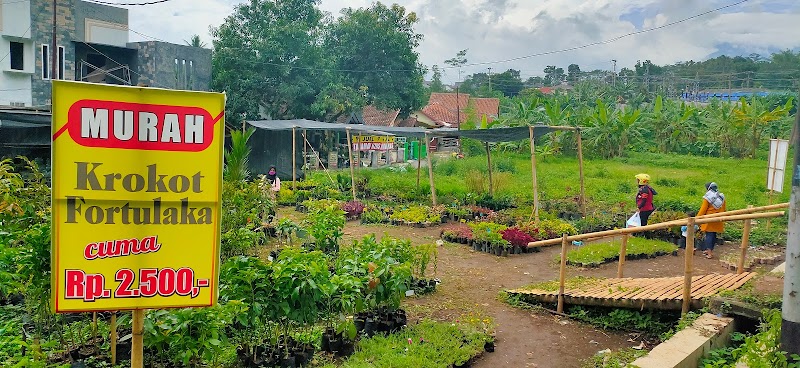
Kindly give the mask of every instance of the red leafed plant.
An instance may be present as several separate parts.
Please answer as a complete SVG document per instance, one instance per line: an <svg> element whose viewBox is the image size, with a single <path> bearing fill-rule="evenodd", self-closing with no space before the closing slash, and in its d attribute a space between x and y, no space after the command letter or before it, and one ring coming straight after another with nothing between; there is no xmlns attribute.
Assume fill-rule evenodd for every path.
<svg viewBox="0 0 800 368"><path fill-rule="evenodd" d="M341 204L341 210L345 212L347 217L352 218L360 216L364 211L365 207L364 204L359 201L349 201Z"/></svg>
<svg viewBox="0 0 800 368"><path fill-rule="evenodd" d="M535 241L533 237L516 227L512 227L501 231L502 238L510 243L514 246L527 246L528 243Z"/></svg>
<svg viewBox="0 0 800 368"><path fill-rule="evenodd" d="M468 240L473 239L472 229L466 224L458 223L460 224L453 224L445 226L442 230L442 236L446 237L455 238L466 239Z"/></svg>

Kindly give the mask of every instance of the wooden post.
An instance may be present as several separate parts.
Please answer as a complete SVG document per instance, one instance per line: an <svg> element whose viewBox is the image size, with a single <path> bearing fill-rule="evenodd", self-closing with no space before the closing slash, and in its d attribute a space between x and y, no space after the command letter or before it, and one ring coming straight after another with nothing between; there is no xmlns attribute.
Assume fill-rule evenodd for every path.
<svg viewBox="0 0 800 368"><path fill-rule="evenodd" d="M774 156L771 154L775 158L774 167L771 167L772 171L771 179L772 187L770 187L768 203L770 205L772 205L774 192L773 188L776 188L775 178L777 170L777 164L778 160L777 156L778 152L778 146L776 143L775 146ZM771 219L767 219L766 224L766 229L769 230L771 223Z"/></svg>
<svg viewBox="0 0 800 368"><path fill-rule="evenodd" d="M623 272L626 256L628 239L629 235L627 234L623 234L621 241L619 260L618 267L617 278L623 278Z"/></svg>
<svg viewBox="0 0 800 368"><path fill-rule="evenodd" d="M357 162L360 168L362 167L361 162L361 142L363 141L361 132L360 134L359 132L358 137L359 137L358 142L356 148Z"/></svg>
<svg viewBox="0 0 800 368"><path fill-rule="evenodd" d="M131 368L143 368L143 340L144 318L144 310L140 309L135 309L132 313L132 339L131 362Z"/></svg>
<svg viewBox="0 0 800 368"><path fill-rule="evenodd" d="M691 217L688 221L687 226L687 231L685 255L684 284L682 310L682 316L689 312L691 301L691 296L694 250L695 244L695 218Z"/></svg>
<svg viewBox="0 0 800 368"><path fill-rule="evenodd" d="M743 235L741 245L741 252L739 261L737 267L737 274L740 274L744 272L745 262L747 250L749 243L750 231L751 233L752 220L748 218L744 223ZM747 208L752 208L753 206L751 205Z"/></svg>
<svg viewBox="0 0 800 368"><path fill-rule="evenodd" d="M494 195L493 184L492 170L491 157L490 151L489 142L485 142L485 147L487 155L487 162L488 172L489 182L488 186L489 190L489 195L492 196Z"/></svg>
<svg viewBox="0 0 800 368"><path fill-rule="evenodd" d="M539 224L539 202L538 183L536 165L535 145L534 126L529 126L530 138L531 161L532 169L532 185L534 205L534 210L533 208L535 223Z"/></svg>
<svg viewBox="0 0 800 368"><path fill-rule="evenodd" d="M418 154L416 158L417 162L417 180L416 184L418 189L420 185L420 177L421 159L422 150L421 139L417 138L418 148Z"/></svg>
<svg viewBox="0 0 800 368"><path fill-rule="evenodd" d="M116 364L116 359L117 337L117 319L116 312L112 312L110 324L110 340L111 362L112 366Z"/></svg>
<svg viewBox="0 0 800 368"><path fill-rule="evenodd" d="M431 153L427 151L428 143L429 141L427 133L425 136L425 145L427 154L426 155L429 174L429 181L431 193L432 203L434 206L437 205L437 200L433 172L432 162L431 157Z"/></svg>
<svg viewBox="0 0 800 368"><path fill-rule="evenodd" d="M354 202L356 199L356 190L354 178L354 165L352 148L351 135L350 129L346 129L347 140L348 150L350 162L351 188Z"/></svg>
<svg viewBox="0 0 800 368"><path fill-rule="evenodd" d="M307 130L303 129L302 133L303 143L303 155L304 165L304 167L306 163L307 151L307 143L306 145L307 139ZM339 142L340 136L338 136L339 133L337 132L337 142Z"/></svg>
<svg viewBox="0 0 800 368"><path fill-rule="evenodd" d="M564 297L565 287L566 267L567 241L567 235L566 233L562 235L562 241L561 258L559 278L559 292L558 297L557 312L563 313L564 309Z"/></svg>
<svg viewBox="0 0 800 368"><path fill-rule="evenodd" d="M582 216L585 217L586 215L585 197L584 174L584 169L582 149L582 145L581 130L576 128L578 153L579 166L580 186L580 204Z"/></svg>
<svg viewBox="0 0 800 368"><path fill-rule="evenodd" d="M296 177L297 179L296 170L296 129L294 126L292 129L292 184L293 184L291 189L296 190Z"/></svg>

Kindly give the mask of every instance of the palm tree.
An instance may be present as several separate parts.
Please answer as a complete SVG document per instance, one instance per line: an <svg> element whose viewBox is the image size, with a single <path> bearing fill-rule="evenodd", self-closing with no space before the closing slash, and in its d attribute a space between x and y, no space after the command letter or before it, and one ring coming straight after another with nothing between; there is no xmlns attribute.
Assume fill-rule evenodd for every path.
<svg viewBox="0 0 800 368"><path fill-rule="evenodd" d="M242 183L247 179L250 174L248 167L249 156L251 149L247 142L255 131L254 127L247 130L231 130L231 141L232 145L231 149L225 151L225 165L223 169L223 177L226 181L234 183Z"/></svg>
<svg viewBox="0 0 800 368"><path fill-rule="evenodd" d="M195 47L205 48L207 46L206 43L202 42L199 35L195 34L196 35L191 36L190 40L184 40L185 43L190 46Z"/></svg>

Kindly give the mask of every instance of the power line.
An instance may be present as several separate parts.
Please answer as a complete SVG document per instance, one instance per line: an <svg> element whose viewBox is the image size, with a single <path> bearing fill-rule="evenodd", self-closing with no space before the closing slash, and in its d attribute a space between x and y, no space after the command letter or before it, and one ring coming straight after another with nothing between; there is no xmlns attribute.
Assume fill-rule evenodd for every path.
<svg viewBox="0 0 800 368"><path fill-rule="evenodd" d="M482 62L463 65L466 66L475 66L491 64L503 63L531 58L533 57L542 56L566 52L573 51L594 46L612 43L621 39L640 34L646 33L675 25L722 10L739 5L750 0L740 0L740 1L685 18L659 26L651 28L628 33L620 36L605 40L568 48L544 52L497 61Z"/></svg>
<svg viewBox="0 0 800 368"><path fill-rule="evenodd" d="M84 0L86 1L99 4L117 6L139 6L152 5L157 4L164 3L172 0L155 0L147 2L133 3L118 3L110 2L95 0Z"/></svg>

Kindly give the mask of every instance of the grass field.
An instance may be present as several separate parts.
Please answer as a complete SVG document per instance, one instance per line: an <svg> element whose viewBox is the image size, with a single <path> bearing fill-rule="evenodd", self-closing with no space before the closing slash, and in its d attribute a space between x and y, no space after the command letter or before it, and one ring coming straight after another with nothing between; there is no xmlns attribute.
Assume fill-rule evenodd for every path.
<svg viewBox="0 0 800 368"><path fill-rule="evenodd" d="M614 257L619 257L620 253L621 240L615 238L614 240L589 244L574 248L568 251L567 256L567 261L571 264L585 266L596 266L603 263L614 261ZM658 254L669 254L678 249L674 244L662 241L642 238L638 237L629 237L627 245L626 253L628 257L645 256L652 256ZM557 255L556 260L560 259L560 255Z"/></svg>
<svg viewBox="0 0 800 368"><path fill-rule="evenodd" d="M624 210L633 210L636 187L635 175L642 172L650 174L652 185L658 193L655 199L656 206L662 208L700 208L705 182L714 181L726 196L729 209L745 208L748 204L765 206L769 200L766 184L767 166L766 160L713 158L692 156L645 153L634 153L630 156L608 160L593 159L585 160L585 189L589 203L599 206L625 206ZM485 155L461 159L437 158L434 164L435 185L440 198L446 202L448 198L464 199L469 192L487 191L488 183ZM518 203L532 203L532 190L530 156L497 152L492 154L495 180L495 196L511 196ZM538 161L537 167L540 196L543 200L562 198L579 194L580 187L577 158L571 157L549 157ZM409 166L403 170L393 169L357 170L357 176L368 178L370 187L374 193L397 193L408 197L411 192L420 201L426 200L425 195L430 193L426 168L421 171L420 189L416 189L416 168ZM775 193L773 203L789 201L789 173L785 178L784 193ZM314 173L320 181L329 181L325 174ZM349 171L342 171L341 175L349 175Z"/></svg>

